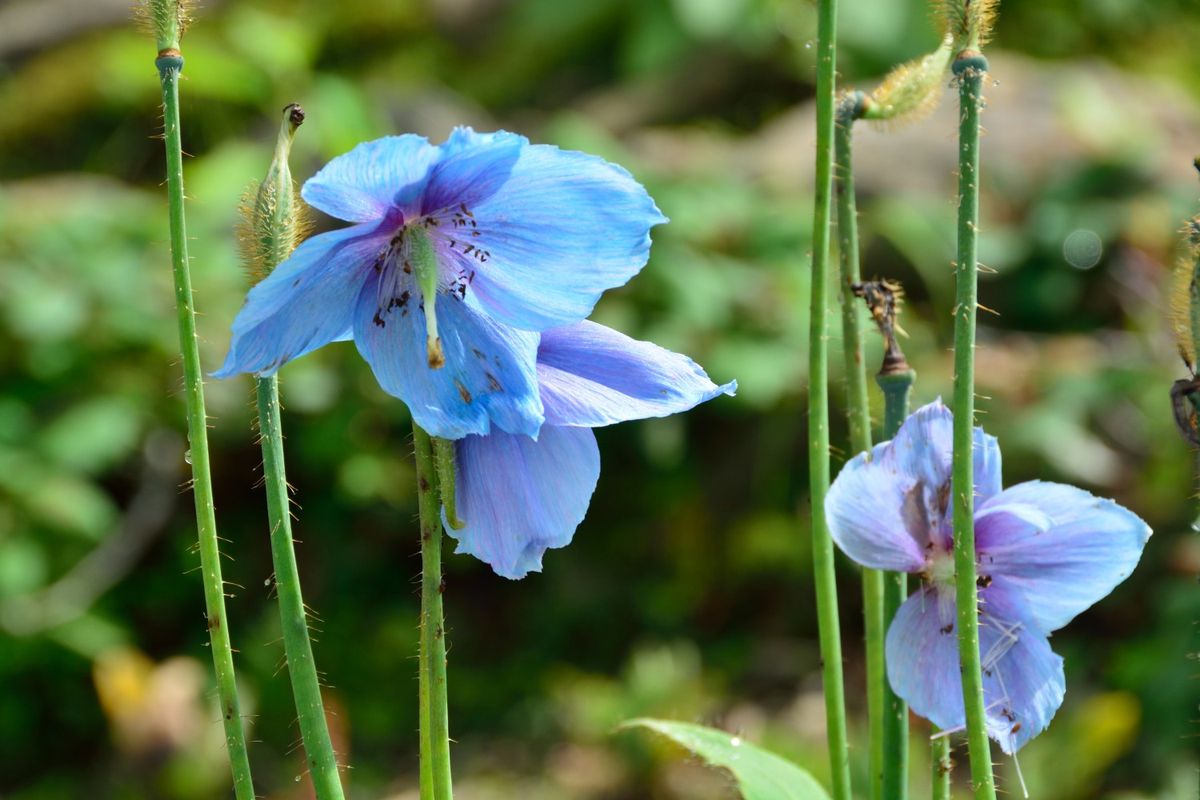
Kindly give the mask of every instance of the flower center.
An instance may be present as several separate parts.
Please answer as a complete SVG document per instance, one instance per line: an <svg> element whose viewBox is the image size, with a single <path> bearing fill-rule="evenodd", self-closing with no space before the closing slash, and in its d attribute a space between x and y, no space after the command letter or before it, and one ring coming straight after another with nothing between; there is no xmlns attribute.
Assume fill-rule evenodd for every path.
<svg viewBox="0 0 1200 800"><path fill-rule="evenodd" d="M936 547L931 549L926 569L926 576L933 585L939 587L954 587L955 569L953 552Z"/></svg>

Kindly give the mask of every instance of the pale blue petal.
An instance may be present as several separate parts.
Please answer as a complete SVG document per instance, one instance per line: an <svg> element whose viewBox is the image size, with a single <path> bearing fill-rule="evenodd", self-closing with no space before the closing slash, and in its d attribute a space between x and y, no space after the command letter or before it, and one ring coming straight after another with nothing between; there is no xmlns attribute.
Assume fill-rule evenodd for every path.
<svg viewBox="0 0 1200 800"><path fill-rule="evenodd" d="M485 434L493 430L493 424L502 430L536 436L543 420L542 406L538 395L535 364L538 335L500 325L451 294L437 294L437 313L445 364L437 370L428 366L424 309L416 294L405 305L380 310L378 276L372 274L359 296L354 321L354 340L364 358L370 363L381 388L406 402L415 421L433 436L454 439L471 434Z"/></svg>
<svg viewBox="0 0 1200 800"><path fill-rule="evenodd" d="M1046 728L1063 699L1066 687L1061 658L1052 652L1045 636L1021 618L1021 604L989 590L984 590L980 626L980 643L983 668L985 716L988 733L1010 754ZM889 628L886 643L887 673L894 692L908 703L913 712L931 721L941 730L959 730L965 725L953 588L938 591L925 586L905 601Z"/></svg>
<svg viewBox="0 0 1200 800"><path fill-rule="evenodd" d="M1109 593L1133 571L1151 534L1150 528L1136 515L1116 503L1071 486L1035 481L1012 486L978 508L976 519L976 544L981 570L1002 577L1023 592L1037 626L1045 633L1057 630Z"/></svg>
<svg viewBox="0 0 1200 800"><path fill-rule="evenodd" d="M523 578L528 572L541 570L543 553L548 549L566 547L585 515L600 473L599 451L593 433L587 429L546 425L537 441L525 436L497 432L487 436L469 436L456 442L457 486L457 510L466 527L458 531L446 526L446 533L459 541L457 552L468 553L491 565L498 575L512 579Z"/></svg>
<svg viewBox="0 0 1200 800"><path fill-rule="evenodd" d="M887 673L893 691L908 703L913 712L927 719L944 731L964 725L964 717L953 589L939 591L924 585L902 604L888 629L885 646Z"/></svg>
<svg viewBox="0 0 1200 800"><path fill-rule="evenodd" d="M241 373L272 374L284 363L337 339L351 327L357 297L371 270L371 262L387 240L374 235L372 226L360 225L312 237L300 245L293 254L250 291L232 326L233 336L225 363L215 376L222 378Z"/></svg>
<svg viewBox="0 0 1200 800"><path fill-rule="evenodd" d="M721 394L735 394L736 381L720 387L714 384L702 368L690 359L648 342L635 340L607 327L588 320L574 325L551 329L543 333L539 347L537 368L547 424L596 427L631 420L665 416L684 411Z"/></svg>
<svg viewBox="0 0 1200 800"><path fill-rule="evenodd" d="M1030 605L997 586L993 586L980 592L982 610L979 632L986 724L989 736L999 743L1004 752L1011 754L1047 728L1065 696L1065 678L1062 658L1052 651L1047 638L1028 617Z"/></svg>
<svg viewBox="0 0 1200 800"><path fill-rule="evenodd" d="M464 147L439 165L430 180L424 206L427 213L445 207L469 214L469 250L462 242L446 251L445 258L455 259L460 272L474 275L471 288L482 307L498 320L517 327L540 331L586 319L603 291L624 284L644 266L649 255L651 227L666 221L642 186L628 172L597 157L543 145L530 145L510 134L498 134L485 145Z"/></svg>
<svg viewBox="0 0 1200 800"><path fill-rule="evenodd" d="M402 209L420 196L430 171L440 156L440 151L423 137L412 134L382 138L360 144L346 154L336 157L303 185L302 197L310 205L334 217L353 222L365 222L383 218L393 206Z"/></svg>
<svg viewBox="0 0 1200 800"><path fill-rule="evenodd" d="M923 570L929 536L929 522L918 514L921 506L913 504L922 496L915 476L901 470L889 442L877 445L870 453L860 454L845 464L830 487L825 504L826 518L833 540L846 555L863 566L905 572L918 572Z"/></svg>

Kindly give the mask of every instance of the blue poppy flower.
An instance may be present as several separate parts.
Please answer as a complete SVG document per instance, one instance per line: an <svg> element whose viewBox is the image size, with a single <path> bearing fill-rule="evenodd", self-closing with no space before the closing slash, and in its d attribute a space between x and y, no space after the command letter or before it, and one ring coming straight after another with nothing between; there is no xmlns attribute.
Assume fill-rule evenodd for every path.
<svg viewBox="0 0 1200 800"><path fill-rule="evenodd" d="M1134 568L1152 531L1139 517L1116 503L1063 484L1033 481L1002 489L1000 450L996 438L974 429L975 528L980 607L980 644L988 734L1010 755L1047 727L1065 697L1063 660L1051 650L1047 637L1110 593ZM919 574L923 585L900 608L888 631L886 643L887 673L894 690L917 713L947 731L965 726L956 631L951 494L952 414L939 400L919 410L907 419L894 438L849 461L832 484L825 506L832 537L847 556L866 567Z"/></svg>
<svg viewBox="0 0 1200 800"><path fill-rule="evenodd" d="M649 229L665 220L645 190L626 171L595 156L530 143L522 136L505 132L481 134L459 127L441 147L412 134L367 142L330 162L303 186L302 196L311 206L355 225L310 238L251 291L233 324L232 345L218 378L240 373L272 374L283 364L335 340L352 338L385 390L405 401L419 424L435 437L451 438L490 432L492 424L507 432L536 435L544 417L534 368L539 331L584 320L604 290L624 284L645 265L650 247Z"/></svg>
<svg viewBox="0 0 1200 800"><path fill-rule="evenodd" d="M590 321L544 331L538 351L537 373L546 420L537 441L525 435L496 432L486 436L468 436L456 442L457 510L466 527L456 530L446 524L446 532L459 541L457 552L469 553L491 565L499 575L516 580L540 568L545 550L567 546L586 514L600 471L599 451L591 428L629 420L665 416L684 411L721 394L735 394L736 381L717 387L693 360Z"/></svg>

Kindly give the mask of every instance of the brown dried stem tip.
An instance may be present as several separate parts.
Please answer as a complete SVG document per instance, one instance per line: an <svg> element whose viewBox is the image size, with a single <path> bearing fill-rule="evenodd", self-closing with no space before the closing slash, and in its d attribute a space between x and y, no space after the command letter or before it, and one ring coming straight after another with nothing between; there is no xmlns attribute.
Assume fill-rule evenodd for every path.
<svg viewBox="0 0 1200 800"><path fill-rule="evenodd" d="M879 372L880 375L889 375L907 372L910 368L896 336L905 332L898 324L897 318L903 294L902 286L897 282L886 280L867 281L851 286L854 295L864 300L873 319L884 339L885 351L883 362Z"/></svg>

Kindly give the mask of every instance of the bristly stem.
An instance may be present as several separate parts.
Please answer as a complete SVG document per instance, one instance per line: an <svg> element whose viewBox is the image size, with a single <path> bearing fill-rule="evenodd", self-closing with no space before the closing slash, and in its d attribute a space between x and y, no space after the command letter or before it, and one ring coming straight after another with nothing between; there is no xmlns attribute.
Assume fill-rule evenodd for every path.
<svg viewBox="0 0 1200 800"><path fill-rule="evenodd" d="M312 650L293 541L277 376L256 379L257 405L273 564L285 655L309 774L318 800L342 800L343 794L336 757L327 725L318 674ZM290 255L300 237L297 204L288 159L294 134L304 119L304 111L294 103L285 108L272 162L252 204L243 207L246 238L242 243L249 265L256 274L266 275Z"/></svg>
<svg viewBox="0 0 1200 800"><path fill-rule="evenodd" d="M844 93L839 99L835 114L833 183L836 205L840 271L839 290L842 324L844 365L847 387L847 413L851 456L871 449L870 415L863 342L862 310L853 289L861 281L857 217L852 155L853 126L866 100L860 92ZM862 583L868 706L870 799L883 799L884 749L883 720L886 677L884 647L884 578L882 570L863 568Z"/></svg>
<svg viewBox="0 0 1200 800"><path fill-rule="evenodd" d="M908 707L904 700L894 693L889 682L885 681L883 735L884 758L883 797L889 800L903 800L907 797L908 769ZM885 369L875 377L885 399L883 439L893 439L909 412L909 401L916 374L902 359L900 363L885 364ZM883 600L884 626L890 625L900 607L907 598L907 573L887 571L884 575Z"/></svg>
<svg viewBox="0 0 1200 800"><path fill-rule="evenodd" d="M950 756L950 736L942 735L931 740L931 800L951 800L951 784L952 764ZM938 733L937 727L933 727L933 734Z"/></svg>
<svg viewBox="0 0 1200 800"><path fill-rule="evenodd" d="M808 446L810 481L812 548L815 578L820 649L822 659L827 731L834 800L850 800L850 779L838 606L833 547L826 521L824 505L830 482L827 338L828 271L832 182L836 53L836 0L818 0L817 87L816 91L817 121L810 326L809 335L809 427Z"/></svg>
<svg viewBox="0 0 1200 800"><path fill-rule="evenodd" d="M240 800L253 800L254 792L237 687L225 603L225 589L222 575L211 479L202 373L196 331L191 282L187 251L178 86L184 60L177 53L158 56L156 63L162 88L170 236L179 334L185 382L186 409L199 546L210 641L216 676L216 683L236 796Z"/></svg>
<svg viewBox="0 0 1200 800"><path fill-rule="evenodd" d="M273 562L287 666L297 710L299 725L310 777L318 800L341 800L343 794L336 757L327 725L318 675L311 644L292 537L289 497L286 476L277 377L257 378L256 389Z"/></svg>
<svg viewBox="0 0 1200 800"><path fill-rule="evenodd" d="M430 792L423 783L420 797L436 800L452 800L452 788L448 723L446 653L442 595L443 589L441 558L442 522L440 517L438 479L430 436L414 422L414 446L418 486L422 566L419 668L420 672L419 689L423 702L421 713L423 762L421 772L423 782L427 776L433 784Z"/></svg>
<svg viewBox="0 0 1200 800"><path fill-rule="evenodd" d="M983 77L987 69L986 59L978 52L960 52L952 68L958 80L960 103L958 217L954 349L953 428L953 523L958 639L972 779L976 800L996 800L989 740L986 732L979 639L978 601L976 580L973 477L974 373L977 288L979 197L980 127Z"/></svg>

